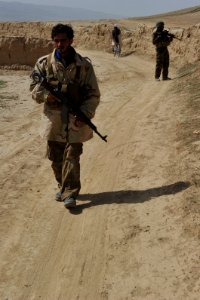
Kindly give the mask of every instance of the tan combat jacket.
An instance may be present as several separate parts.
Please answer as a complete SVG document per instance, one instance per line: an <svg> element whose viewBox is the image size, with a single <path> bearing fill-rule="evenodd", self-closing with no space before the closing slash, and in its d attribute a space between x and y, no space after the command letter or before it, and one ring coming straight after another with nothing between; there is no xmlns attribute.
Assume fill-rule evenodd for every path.
<svg viewBox="0 0 200 300"><path fill-rule="evenodd" d="M62 83L62 87L61 91L65 93L69 82L76 80L81 87L86 87L84 94L84 100L79 107L90 119L94 117L96 109L100 100L100 93L96 77L91 63L85 58L75 52L74 48L71 47L75 55L75 62L71 63L67 68L55 57L55 49L52 54L41 57L35 64L34 70L44 75L51 84L51 85L56 86L58 82ZM32 98L38 103L44 103L44 115L47 122L43 122L45 128L43 128L44 136L50 141L66 142L73 143L84 142L92 138L93 132L88 125L83 125L83 127L76 127L74 122L76 118L66 110L62 111L62 107L60 103L52 104L47 103L47 99L49 92L39 83L32 81L30 87L32 94ZM79 77L77 78L77 68L79 65ZM64 111L65 116L64 121L61 115Z"/></svg>

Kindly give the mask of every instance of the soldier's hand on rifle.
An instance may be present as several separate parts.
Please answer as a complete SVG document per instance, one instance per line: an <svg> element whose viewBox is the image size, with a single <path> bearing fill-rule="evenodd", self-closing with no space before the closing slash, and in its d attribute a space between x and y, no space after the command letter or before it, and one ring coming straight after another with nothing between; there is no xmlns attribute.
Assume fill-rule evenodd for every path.
<svg viewBox="0 0 200 300"><path fill-rule="evenodd" d="M75 121L74 122L75 126L80 128L84 126L85 124L82 120L82 119L76 116L75 117Z"/></svg>
<svg viewBox="0 0 200 300"><path fill-rule="evenodd" d="M56 103L54 102L59 101L57 98L50 93L49 94L47 98L47 102L50 103Z"/></svg>

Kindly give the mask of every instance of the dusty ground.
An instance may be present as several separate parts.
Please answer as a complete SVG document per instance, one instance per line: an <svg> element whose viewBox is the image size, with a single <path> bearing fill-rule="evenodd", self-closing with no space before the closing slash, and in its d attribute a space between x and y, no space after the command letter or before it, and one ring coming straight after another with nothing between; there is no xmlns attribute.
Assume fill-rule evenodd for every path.
<svg viewBox="0 0 200 300"><path fill-rule="evenodd" d="M178 299L197 300L200 292L199 203L200 167L198 155L200 149L198 105L199 94L198 65L182 69L178 75L171 65L170 74L174 80L167 82L157 82L153 81L154 61L133 55L119 58L100 52L88 51L84 53L92 59L99 82L102 95L101 102L94 120L101 134L108 134L108 143L104 143L96 136L85 145L81 161L82 188L77 209L71 212L55 201L56 184L50 167L50 163L45 157L45 142L40 136L43 125L41 118L42 107L33 102L28 91L29 77L24 73L1 72L0 81L0 93L1 119L0 124L1 176L1 255L1 282L0 299L5 300L99 300L103 299L116 300L144 299L151 300L167 300Z"/></svg>

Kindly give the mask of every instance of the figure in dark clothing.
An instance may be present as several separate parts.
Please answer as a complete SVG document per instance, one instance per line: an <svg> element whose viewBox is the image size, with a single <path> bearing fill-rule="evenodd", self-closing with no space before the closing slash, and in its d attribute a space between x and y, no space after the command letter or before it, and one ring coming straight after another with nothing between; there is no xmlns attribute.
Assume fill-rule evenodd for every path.
<svg viewBox="0 0 200 300"><path fill-rule="evenodd" d="M171 80L168 76L169 60L169 52L167 47L168 47L173 39L173 35L171 34L166 30L164 30L164 22L160 21L161 22L156 23L156 30L153 32L152 41L156 48L156 59L155 78L156 80L160 80L160 76L162 71L162 79L165 80Z"/></svg>
<svg viewBox="0 0 200 300"><path fill-rule="evenodd" d="M112 32L112 42L114 55L118 55L119 56L121 52L121 31L118 26L119 25L115 24L113 29Z"/></svg>

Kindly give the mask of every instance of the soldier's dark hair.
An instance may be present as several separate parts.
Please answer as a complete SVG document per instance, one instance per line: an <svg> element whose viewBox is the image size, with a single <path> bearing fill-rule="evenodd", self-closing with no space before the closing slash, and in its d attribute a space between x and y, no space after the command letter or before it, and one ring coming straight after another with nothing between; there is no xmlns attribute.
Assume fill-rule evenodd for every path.
<svg viewBox="0 0 200 300"><path fill-rule="evenodd" d="M164 22L162 21L160 21L156 23L156 28L163 27L164 27Z"/></svg>
<svg viewBox="0 0 200 300"><path fill-rule="evenodd" d="M51 35L52 40L53 40L55 36L61 33L65 33L69 39L73 39L74 35L74 32L71 26L66 24L62 24L60 23L56 25L52 28Z"/></svg>

